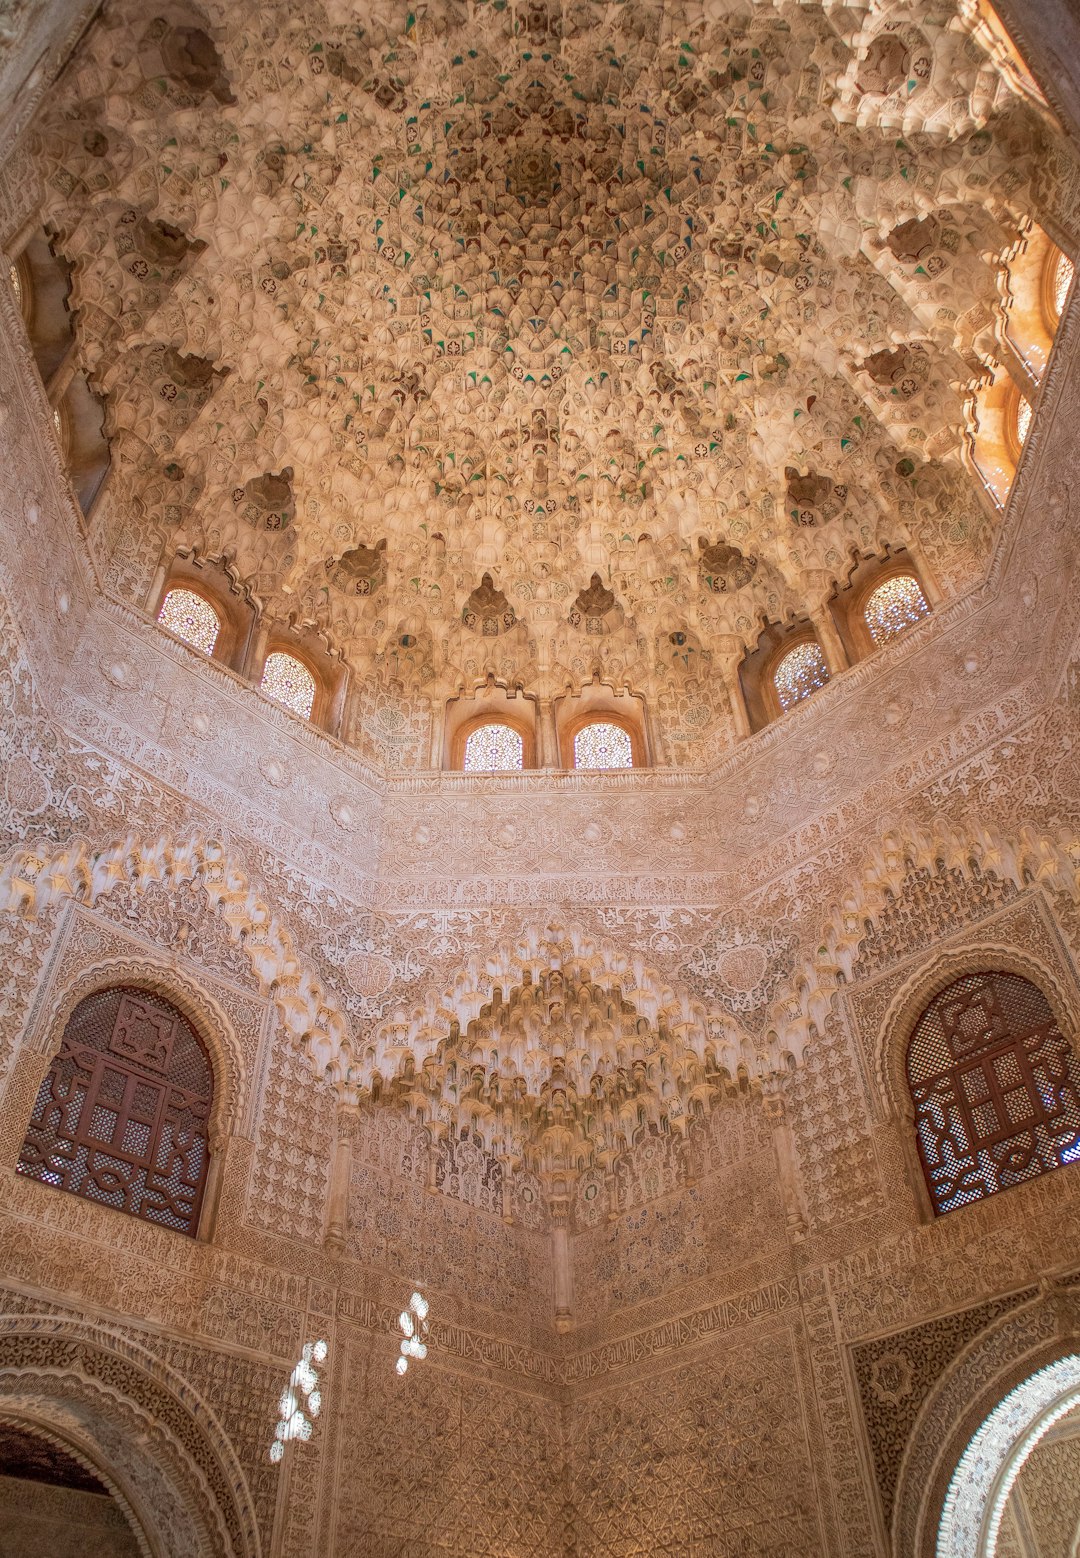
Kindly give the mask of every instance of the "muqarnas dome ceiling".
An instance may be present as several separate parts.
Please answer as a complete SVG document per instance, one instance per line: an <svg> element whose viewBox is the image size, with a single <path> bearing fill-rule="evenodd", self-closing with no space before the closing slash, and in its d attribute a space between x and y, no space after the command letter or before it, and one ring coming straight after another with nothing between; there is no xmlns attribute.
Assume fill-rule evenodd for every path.
<svg viewBox="0 0 1080 1558"><path fill-rule="evenodd" d="M1049 120L990 59L962 7L917 19L901 6L870 13L792 4L459 4L350 6L272 3L207 10L115 5L98 24L38 128L36 144L57 249L72 262L80 358L106 404L116 472L93 529L111 587L143 606L156 569L178 552L223 560L269 619L311 632L403 707L427 706L490 675L545 695L599 675L677 709L679 683L697 680L702 746L672 755L709 756L734 739L714 674L753 647L763 624L818 611L853 557L908 546L947 595L975 581L985 564L996 518L969 465L973 393L990 371L1002 320L1003 269L1026 224L1058 201L1065 155ZM500 597L499 632L476 632L476 598ZM602 634L577 604L592 591L606 602Z"/></svg>

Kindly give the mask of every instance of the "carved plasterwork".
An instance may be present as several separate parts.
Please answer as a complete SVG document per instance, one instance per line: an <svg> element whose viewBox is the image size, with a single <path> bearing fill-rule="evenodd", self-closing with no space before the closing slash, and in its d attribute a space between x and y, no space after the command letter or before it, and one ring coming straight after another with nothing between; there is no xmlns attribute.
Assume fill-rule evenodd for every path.
<svg viewBox="0 0 1080 1558"><path fill-rule="evenodd" d="M1068 244L1078 188L1070 145L985 41L970 6L842 7L492 7L199 9L181 0L155 15L109 6L0 178L0 199L20 230L45 219L75 264L76 368L105 393L114 469L95 507L80 514L61 466L48 397L1 277L0 432L14 450L0 494L0 1062L4 1069L0 1218L8 1306L47 1347L61 1318L106 1359L33 1385L63 1437L86 1412L165 1552L537 1554L764 1553L880 1558L890 1541L878 1491L937 1488L926 1446L960 1431L934 1404L971 1332L1080 1247L1076 1165L934 1221L918 1198L896 1060L918 1003L969 958L1025 971L1074 1035L1080 930L1080 617L1071 472L1080 393L1076 305L1062 324L1006 511L982 500L966 463L967 396L994 359L1007 279L994 271L1032 216ZM220 1059L217 1214L188 1240L12 1172L43 1064L78 993L112 977L148 981L190 1013ZM736 665L766 617L817 616L852 555L905 544L935 598L930 615L751 739L739 728ZM654 768L610 773L434 773L443 704L491 676L536 698L538 731L557 697L585 682L640 698ZM209 662L157 628L151 615L175 550L226 557L258 613L245 666ZM258 696L260 633L319 634L352 672L336 740ZM266 1453L278 1396L305 1339L330 1340L325 1408L312 1440L275 1469ZM418 1284L433 1300L428 1372L393 1375L395 1316ZM115 1350L170 1383L124 1416ZM1009 1334L987 1346L986 1389L1008 1378Z"/></svg>
<svg viewBox="0 0 1080 1558"><path fill-rule="evenodd" d="M909 1117L910 1103L907 1090L906 1049L916 1019L935 994L966 972L985 967L1015 973L1035 983L1045 994L1063 1031L1076 1032L1078 1003L1075 974L1062 957L1054 926L1041 896L1029 895L1011 908L990 915L973 931L955 933L921 958L909 955L902 968L858 988L853 1004L874 1086L874 1110L901 1120ZM980 907L978 898L969 897L971 911Z"/></svg>
<svg viewBox="0 0 1080 1558"><path fill-rule="evenodd" d="M131 1341L104 1328L39 1315L32 1321L23 1316L5 1316L0 1323L0 1349L3 1353L3 1409L8 1415L38 1423L91 1449L92 1461L116 1482L156 1552L199 1555L257 1552L254 1517L238 1465L212 1414L184 1380Z"/></svg>
<svg viewBox="0 0 1080 1558"><path fill-rule="evenodd" d="M152 1558L145 1539L135 1537L130 1515L126 1516L115 1497L77 1491L5 1475L0 1480L0 1519L12 1553L47 1551L55 1558Z"/></svg>
<svg viewBox="0 0 1080 1558"><path fill-rule="evenodd" d="M92 1457L95 1446L86 1445L78 1431L79 1444L63 1438L35 1417L32 1429L27 1430L24 1418L15 1418L16 1401L9 1395L0 1414L0 1425L9 1432L32 1434L32 1441L54 1450L83 1470L99 1487L104 1487L108 1497L77 1492L69 1486L61 1488L38 1484L37 1491L46 1495L39 1503L26 1495L31 1494L35 1484L11 1487L11 1468L5 1468L3 1502L6 1506L3 1518L15 1541L28 1545L35 1536L39 1545L51 1540L59 1551L70 1534L78 1542L89 1543L89 1553L105 1558L112 1544L126 1558L129 1552L139 1553L140 1558L153 1558L150 1546L130 1503L108 1470ZM35 1530L42 1515L44 1529ZM100 1507L88 1510L83 1501ZM54 1521L61 1529L47 1529ZM102 1544L96 1551L95 1538ZM68 1423L69 1433L76 1424Z"/></svg>
<svg viewBox="0 0 1080 1558"><path fill-rule="evenodd" d="M669 931L651 940L676 961L674 989L657 970L575 926L526 924L495 959L486 951L461 969L456 955L460 937L428 942L427 980L412 984L412 1007L399 1005L392 984L381 1001L352 1012L298 948L292 931L215 839L132 841L90 855L82 845L56 854L19 850L1 877L9 911L37 914L68 897L107 898L113 886L172 880L199 888L245 953L252 974L271 995L283 1030L299 1039L312 1065L348 1099L367 1093L391 1097L444 1129L471 1132L509 1166L574 1173L625 1148L648 1119L678 1131L740 1072L762 1080L782 1073L825 1035L842 977L857 972L857 947L921 861L953 862L952 870L1016 887L1036 876L1071 900L1077 892L1076 834L1062 840L1022 828L1012 841L939 825L931 830L890 831L859 869L859 881L827 923L813 952L797 957L797 937L720 922L706 912L680 918L698 927L693 941ZM385 988L397 965L369 937L365 947L334 949L355 987L366 993ZM889 1079L878 1082L890 1099L904 1086L896 1042L891 1041ZM595 1092L605 1074L620 1097L607 1126ZM429 983L441 961L453 983ZM368 1017L368 1038L359 1044L356 1018ZM904 1008L916 1011L921 983ZM665 1100L658 1113L649 1098Z"/></svg>
<svg viewBox="0 0 1080 1558"><path fill-rule="evenodd" d="M1021 1529L1031 1530L1042 1551L1075 1552L1077 1537L1080 1533L1080 1518L1073 1490L1077 1487L1076 1463L1080 1445L1077 1439L1077 1416L1075 1411L1053 1426L1029 1455L1022 1468L1003 1512L998 1548L1001 1558L1009 1558L1008 1537L1019 1542ZM1022 1549L1014 1547L1013 1552L1022 1554Z"/></svg>
<svg viewBox="0 0 1080 1558"><path fill-rule="evenodd" d="M851 1349L885 1522L890 1525L900 1462L919 1411L951 1361L993 1321L1033 1298L1033 1288L933 1320L922 1326L862 1343Z"/></svg>
<svg viewBox="0 0 1080 1558"><path fill-rule="evenodd" d="M946 1369L922 1408L901 1464L892 1529L892 1552L931 1558L936 1550L938 1524L947 1487L956 1466L973 1433L1008 1392L1045 1365L1076 1350L1078 1330L1076 1290L1066 1284L1051 1283L1028 1302L990 1323Z"/></svg>
<svg viewBox="0 0 1080 1558"><path fill-rule="evenodd" d="M707 728L729 712L703 689L676 703L677 666L651 650L656 631L678 629L722 665L769 620L818 610L852 555L916 545L947 592L970 586L985 566L996 525L961 457L970 436L966 400L995 366L998 278L1033 211L1060 213L1070 151L1050 118L991 57L971 15L895 24L792 6L727 14L548 6L411 18L381 12L363 35L323 11L207 18L196 8L149 20L136 8L111 10L83 43L81 64L35 121L32 166L57 251L73 260L80 362L106 398L114 470L91 530L109 588L142 606L159 562L178 550L227 559L272 622L315 628L382 692L400 730L430 701L491 674L547 696L601 674L650 698L682 761L702 762L725 744ZM419 686L389 670L405 642L429 645ZM416 755L363 732L353 734L376 762L412 768ZM273 64L263 56L261 29L285 40Z"/></svg>

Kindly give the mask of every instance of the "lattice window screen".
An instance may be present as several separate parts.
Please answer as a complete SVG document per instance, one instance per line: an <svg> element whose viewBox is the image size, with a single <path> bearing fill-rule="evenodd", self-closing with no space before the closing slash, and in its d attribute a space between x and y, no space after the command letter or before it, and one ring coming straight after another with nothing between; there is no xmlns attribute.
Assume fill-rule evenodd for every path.
<svg viewBox="0 0 1080 1558"><path fill-rule="evenodd" d="M201 1040L182 1014L159 996L134 988L114 988L93 993L78 1004L67 1023L61 1047L39 1091L18 1164L19 1172L86 1198L194 1236L209 1162L207 1130L213 1087L211 1064Z"/></svg>
<svg viewBox="0 0 1080 1558"><path fill-rule="evenodd" d="M786 710L826 684L829 679L829 672L820 646L813 640L806 640L797 644L781 659L774 672L774 682L781 708Z"/></svg>
<svg viewBox="0 0 1080 1558"><path fill-rule="evenodd" d="M1080 1158L1080 1063L1068 1039L1062 1034L1041 991L1021 976L1002 972L985 972L962 977L936 996L919 1019L908 1045L907 1068L922 1161L936 1210L939 1215Z"/></svg>
<svg viewBox="0 0 1080 1558"><path fill-rule="evenodd" d="M496 722L483 725L470 733L466 741L464 757L464 770L469 771L484 772L522 770L524 747L522 736L512 727Z"/></svg>
<svg viewBox="0 0 1080 1558"><path fill-rule="evenodd" d="M629 768L633 766L632 744L629 734L622 727L610 722L594 721L580 728L574 739L574 767L580 769L598 769Z"/></svg>

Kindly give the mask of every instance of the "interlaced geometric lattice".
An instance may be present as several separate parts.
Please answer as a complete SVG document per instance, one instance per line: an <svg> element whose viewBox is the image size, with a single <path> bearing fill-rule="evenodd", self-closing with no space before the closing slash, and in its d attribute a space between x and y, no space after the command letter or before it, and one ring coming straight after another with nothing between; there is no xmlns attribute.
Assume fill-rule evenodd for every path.
<svg viewBox="0 0 1080 1558"><path fill-rule="evenodd" d="M1021 396L1016 404L1015 421L1016 435L1019 445L1023 447L1029 432L1033 414L1032 406L1026 397Z"/></svg>
<svg viewBox="0 0 1080 1558"><path fill-rule="evenodd" d="M192 591L179 588L170 591L163 602L158 621L184 641L208 655L212 654L220 629L220 622L211 605L201 596Z"/></svg>
<svg viewBox="0 0 1080 1558"><path fill-rule="evenodd" d="M500 723L490 723L482 726L473 731L466 740L464 760L464 770L477 772L519 770L523 769L523 740L521 735L511 727Z"/></svg>
<svg viewBox="0 0 1080 1558"><path fill-rule="evenodd" d="M825 684L830 677L821 649L813 639L803 641L793 647L777 665L774 675L774 682L781 707L787 709Z"/></svg>
<svg viewBox="0 0 1080 1558"><path fill-rule="evenodd" d="M310 718L316 690L315 678L300 661L287 653L276 651L267 657L261 682L262 690L275 700L305 719Z"/></svg>
<svg viewBox="0 0 1080 1558"><path fill-rule="evenodd" d="M1074 262L1064 253L1059 256L1054 276L1053 293L1053 300L1055 313L1058 317L1062 314L1075 273Z"/></svg>
<svg viewBox="0 0 1080 1558"><path fill-rule="evenodd" d="M864 614L869 631L875 644L882 644L897 636L929 613L929 606L918 582L911 574L892 575L873 590L866 602Z"/></svg>
<svg viewBox="0 0 1080 1558"><path fill-rule="evenodd" d="M22 284L19 272L17 266L12 262L9 267L9 283L17 303L21 304L22 300Z"/></svg>
<svg viewBox="0 0 1080 1558"><path fill-rule="evenodd" d="M628 768L633 766L632 747L629 733L620 726L609 722L596 721L581 728L574 737L574 767L580 769L595 769Z"/></svg>
<svg viewBox="0 0 1080 1558"><path fill-rule="evenodd" d="M160 997L144 990L124 987L98 991L80 1001L68 1019L60 1049L40 1089L20 1155L17 1171L89 1199L194 1236L209 1162L207 1130L213 1087L211 1064L201 1040L182 1014Z"/></svg>
<svg viewBox="0 0 1080 1558"><path fill-rule="evenodd" d="M918 1021L907 1047L907 1070L922 1161L936 1211L942 1214L1080 1158L1080 1060L1056 1023L1042 991L1017 974L986 972L962 976L933 999Z"/></svg>

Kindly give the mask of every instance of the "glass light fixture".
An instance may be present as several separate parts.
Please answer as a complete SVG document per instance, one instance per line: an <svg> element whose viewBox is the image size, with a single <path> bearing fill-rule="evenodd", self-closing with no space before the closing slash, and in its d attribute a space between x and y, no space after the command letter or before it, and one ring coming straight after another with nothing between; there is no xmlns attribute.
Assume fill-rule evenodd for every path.
<svg viewBox="0 0 1080 1558"><path fill-rule="evenodd" d="M400 1354L395 1365L397 1374L402 1377L407 1372L410 1358L421 1361L427 1356L428 1349L426 1343L429 1328L428 1323L429 1303L419 1292L414 1292L410 1297L408 1309L401 1312L398 1322L403 1338L400 1343Z"/></svg>
<svg viewBox="0 0 1080 1558"><path fill-rule="evenodd" d="M279 1398L279 1418L269 1452L270 1461L277 1464L282 1460L285 1444L293 1440L307 1441L311 1438L314 1418L318 1417L322 1403L322 1397L318 1387L318 1374L314 1365L323 1363L328 1355L328 1344L322 1339L304 1344L301 1356L294 1368L288 1385Z"/></svg>

